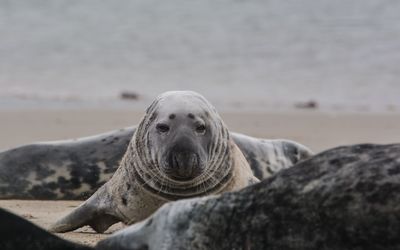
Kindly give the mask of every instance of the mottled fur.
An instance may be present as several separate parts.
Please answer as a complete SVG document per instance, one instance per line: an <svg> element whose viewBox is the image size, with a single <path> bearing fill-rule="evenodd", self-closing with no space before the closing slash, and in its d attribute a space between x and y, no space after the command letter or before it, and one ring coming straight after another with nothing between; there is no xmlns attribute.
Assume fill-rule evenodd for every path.
<svg viewBox="0 0 400 250"><path fill-rule="evenodd" d="M392 145L378 145L365 144L335 148L322 153L291 168L283 170L272 177L240 191L207 198L185 200L167 204L146 220L119 232L98 244L98 249L129 250L142 249L279 249L295 250L316 249L334 250L351 249L379 249L384 250L400 248L400 144Z"/></svg>

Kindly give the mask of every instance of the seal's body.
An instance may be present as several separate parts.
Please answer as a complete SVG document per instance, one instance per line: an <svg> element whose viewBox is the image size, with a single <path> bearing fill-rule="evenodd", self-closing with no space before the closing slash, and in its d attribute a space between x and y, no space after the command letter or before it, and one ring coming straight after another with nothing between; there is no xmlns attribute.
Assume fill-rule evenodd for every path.
<svg viewBox="0 0 400 250"><path fill-rule="evenodd" d="M109 180L118 167L122 158L133 135L136 130L136 126L113 131L94 136L72 140L46 142L31 144L0 152L0 199L45 199L49 200L62 199L87 199L102 185ZM311 156L312 152L304 146L295 142L287 140L272 140L260 139L236 133L231 132L230 136L245 156L255 176L259 179L264 179L281 170L289 167Z"/></svg>
<svg viewBox="0 0 400 250"><path fill-rule="evenodd" d="M95 249L132 250L146 249L150 250L161 249L291 249L301 250L318 249L332 250L345 249L368 249L391 250L400 249L400 191L400 144L388 145L363 144L340 147L323 152L291 168L283 170L272 177L236 192L226 193L216 197L195 198L166 204L150 217L143 221L120 231L98 244Z"/></svg>
<svg viewBox="0 0 400 250"><path fill-rule="evenodd" d="M5 210L0 207L0 250L16 250L16 249L33 250L93 250L93 248L77 244L60 238L47 232L43 229L24 219Z"/></svg>
<svg viewBox="0 0 400 250"><path fill-rule="evenodd" d="M253 183L258 182L245 158L230 136L227 128L213 106L203 97L197 93L185 91L163 93L157 98L147 110L145 115L140 123L116 172L108 182L104 185L91 197L79 207L52 226L50 230L54 232L63 232L70 231L88 224L98 232L103 232L111 225L119 221L129 224L145 219L163 204L170 201L238 190Z"/></svg>

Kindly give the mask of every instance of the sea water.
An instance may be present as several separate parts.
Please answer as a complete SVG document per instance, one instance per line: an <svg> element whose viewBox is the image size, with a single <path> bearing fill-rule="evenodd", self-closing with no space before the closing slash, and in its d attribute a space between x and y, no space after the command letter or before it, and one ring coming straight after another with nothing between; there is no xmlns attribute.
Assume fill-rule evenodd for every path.
<svg viewBox="0 0 400 250"><path fill-rule="evenodd" d="M82 0L0 0L0 108L105 107L136 107L142 109L158 94L167 90L190 89L202 93L220 109L271 110L294 107L298 103L313 101L322 109L378 111L400 111L400 1L392 0L205 0L198 1L178 0L116 0L110 1ZM119 100L122 91L130 91L139 95L139 100L131 102Z"/></svg>

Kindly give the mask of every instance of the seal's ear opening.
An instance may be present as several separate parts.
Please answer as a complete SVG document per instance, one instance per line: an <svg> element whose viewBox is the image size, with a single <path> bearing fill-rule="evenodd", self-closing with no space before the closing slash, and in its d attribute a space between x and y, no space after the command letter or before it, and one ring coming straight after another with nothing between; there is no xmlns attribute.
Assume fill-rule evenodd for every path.
<svg viewBox="0 0 400 250"><path fill-rule="evenodd" d="M49 233L28 221L0 208L0 233L1 237L0 244L0 250L7 250L24 249L35 250L51 250L55 249L62 250L89 250L93 248L80 245L67 241Z"/></svg>

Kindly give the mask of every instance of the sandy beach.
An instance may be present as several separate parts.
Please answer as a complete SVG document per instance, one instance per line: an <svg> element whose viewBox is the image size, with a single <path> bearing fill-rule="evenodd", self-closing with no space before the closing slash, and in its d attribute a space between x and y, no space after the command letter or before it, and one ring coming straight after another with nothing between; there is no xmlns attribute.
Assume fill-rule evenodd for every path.
<svg viewBox="0 0 400 250"><path fill-rule="evenodd" d="M317 110L300 110L277 113L271 112L249 112L243 113L221 112L221 116L232 131L243 133L252 136L272 139L277 138L284 138L297 141L308 146L317 152L340 145L360 143L391 143L400 142L400 113L393 112L379 113L362 112L347 113L321 112ZM137 124L144 113L131 110L102 110L98 109L84 110L62 110L0 110L0 151L9 148L33 142L42 141L60 140L92 135Z"/></svg>
<svg viewBox="0 0 400 250"><path fill-rule="evenodd" d="M223 112L221 115L231 130L258 137L269 138L287 138L303 143L317 152L340 145L369 142L374 143L391 143L400 142L400 114L394 113L330 113L307 110L301 110L296 112L276 113L229 113ZM125 110L14 110L12 111L0 111L0 150L38 141L59 140L91 135L136 124L142 116L141 112ZM36 201L0 200L0 206L22 216L40 226L46 228L78 205L81 201ZM91 245L104 238L123 226L119 224L114 226L104 234L97 234L87 226L73 232L59 235L64 238Z"/></svg>

